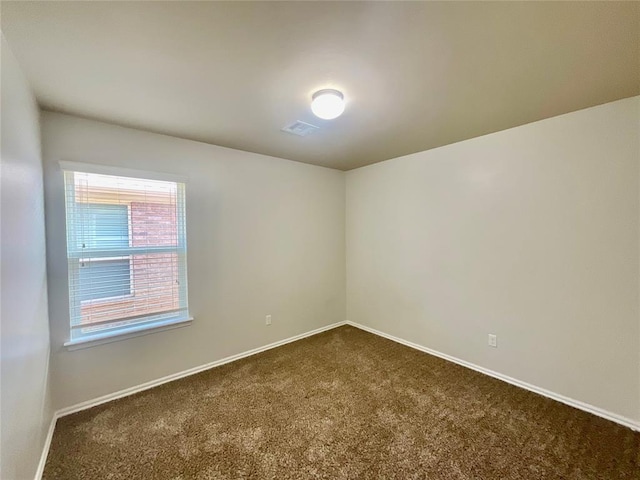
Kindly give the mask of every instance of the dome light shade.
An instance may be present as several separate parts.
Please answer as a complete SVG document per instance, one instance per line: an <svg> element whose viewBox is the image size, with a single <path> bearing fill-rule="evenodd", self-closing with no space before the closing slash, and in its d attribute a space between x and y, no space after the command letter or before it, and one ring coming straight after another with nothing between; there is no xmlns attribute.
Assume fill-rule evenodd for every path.
<svg viewBox="0 0 640 480"><path fill-rule="evenodd" d="M313 94L311 106L312 112L318 117L322 119L329 120L336 118L344 112L345 108L345 103L343 94L340 91L332 89L324 89Z"/></svg>

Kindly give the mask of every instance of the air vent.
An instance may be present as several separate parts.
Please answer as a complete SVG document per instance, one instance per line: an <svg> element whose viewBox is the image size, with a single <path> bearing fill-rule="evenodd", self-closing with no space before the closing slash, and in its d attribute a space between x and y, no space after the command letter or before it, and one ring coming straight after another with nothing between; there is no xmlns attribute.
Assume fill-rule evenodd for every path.
<svg viewBox="0 0 640 480"><path fill-rule="evenodd" d="M282 131L293 134L299 136L306 136L314 132L320 128L318 127L301 121L297 121L283 128L282 127Z"/></svg>

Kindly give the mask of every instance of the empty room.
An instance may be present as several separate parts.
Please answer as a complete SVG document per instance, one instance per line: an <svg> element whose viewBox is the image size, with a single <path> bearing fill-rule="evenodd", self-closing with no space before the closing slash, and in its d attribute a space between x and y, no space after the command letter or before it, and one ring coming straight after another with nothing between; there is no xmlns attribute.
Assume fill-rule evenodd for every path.
<svg viewBox="0 0 640 480"><path fill-rule="evenodd" d="M2 1L1 5L1 141L0 478L7 480L409 479L442 480L640 480L640 2L270 1Z"/></svg>

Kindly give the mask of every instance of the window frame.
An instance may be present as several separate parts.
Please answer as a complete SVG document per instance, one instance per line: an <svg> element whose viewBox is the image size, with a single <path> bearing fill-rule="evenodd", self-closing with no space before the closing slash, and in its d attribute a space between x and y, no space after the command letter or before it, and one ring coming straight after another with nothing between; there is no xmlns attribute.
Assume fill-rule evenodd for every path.
<svg viewBox="0 0 640 480"><path fill-rule="evenodd" d="M186 190L187 178L183 176L93 164L63 161L59 163L62 172L65 187L63 194L65 204L67 275L69 282L67 286L69 304L68 313L69 340L63 344L69 350L73 350L134 337L147 334L190 325L194 318L189 314L187 260L187 247ZM130 246L114 253L117 255L92 257L89 251L89 257L84 257L78 248L75 234L73 230L74 225L69 225L69 205L75 205L75 188L67 189L67 172L76 173L85 173L172 182L177 184L177 215L176 222L178 245L174 247L136 247ZM71 282L73 274L79 275L80 264L83 258L90 261L97 260L105 260L115 257L129 256L130 262L136 250L147 253L151 250L160 253L175 253L183 258L178 262L179 276L184 281L180 284L178 296L179 308L175 315L171 316L172 311L159 312L140 316L143 320L129 325L117 326L117 322L125 322L136 317L111 320L112 328L98 333L74 335L74 320L81 318L80 313L82 302L78 296L71 295ZM131 209L129 205L128 212L129 236L132 236ZM133 297L135 286L132 277L130 285L130 294L121 297ZM110 297L103 299L107 302L119 297ZM129 271L133 277L133 268ZM94 305L101 300L94 300Z"/></svg>

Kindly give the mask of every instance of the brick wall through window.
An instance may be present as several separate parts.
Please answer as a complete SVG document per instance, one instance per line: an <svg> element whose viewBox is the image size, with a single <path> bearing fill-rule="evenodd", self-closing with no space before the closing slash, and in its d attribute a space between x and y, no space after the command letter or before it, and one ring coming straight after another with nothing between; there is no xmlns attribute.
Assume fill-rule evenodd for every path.
<svg viewBox="0 0 640 480"><path fill-rule="evenodd" d="M131 255L131 295L113 299L84 302L81 307L82 324L88 324L121 318L126 323L127 316L155 313L179 308L178 259L176 253L156 253L158 254ZM131 222L130 223L131 247L160 246L174 246L178 243L176 209L174 204L133 201L129 205Z"/></svg>

